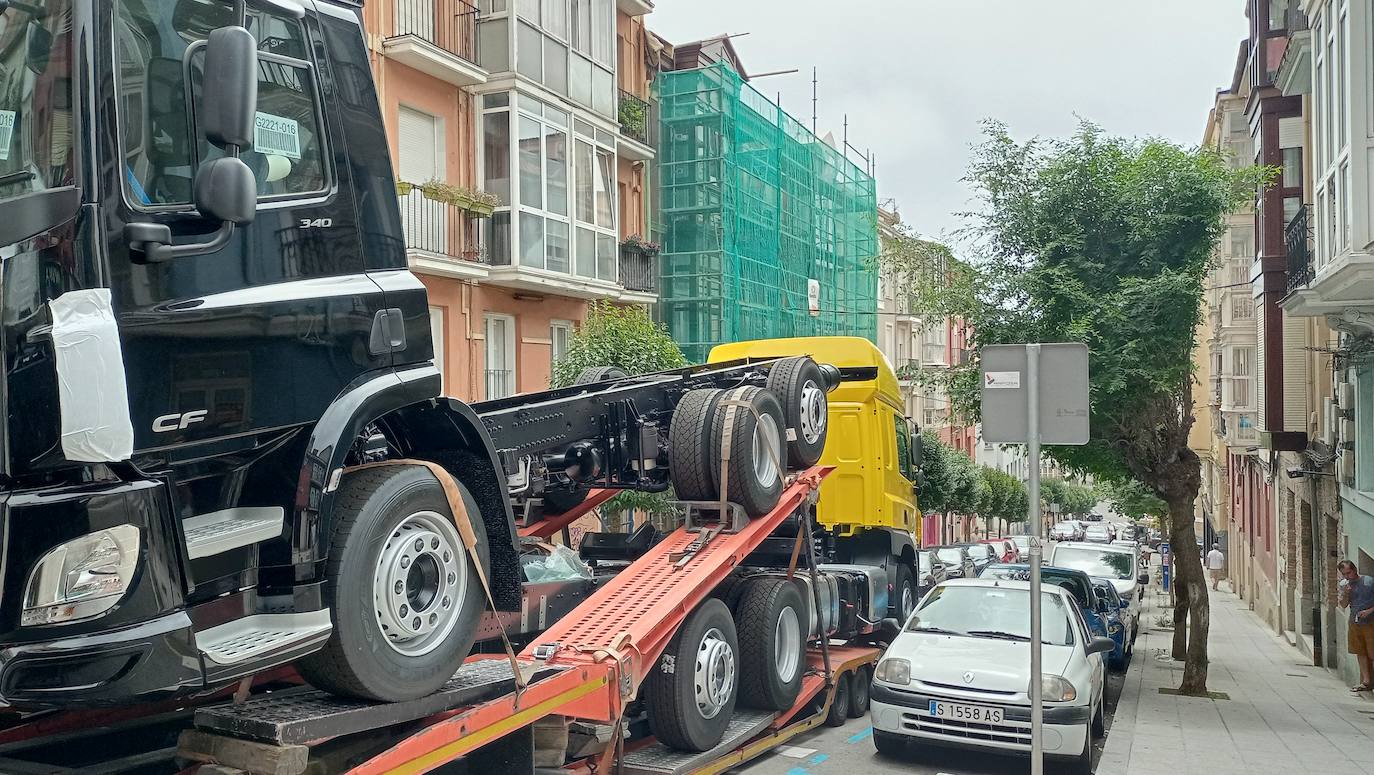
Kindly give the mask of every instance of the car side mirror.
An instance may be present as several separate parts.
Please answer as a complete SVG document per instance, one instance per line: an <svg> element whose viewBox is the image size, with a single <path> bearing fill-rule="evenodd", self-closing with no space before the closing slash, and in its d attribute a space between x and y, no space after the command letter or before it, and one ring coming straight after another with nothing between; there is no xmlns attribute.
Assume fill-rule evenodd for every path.
<svg viewBox="0 0 1374 775"><path fill-rule="evenodd" d="M1089 655L1110 652L1115 648L1115 644L1110 638L1101 636L1095 636L1087 643L1086 651Z"/></svg>
<svg viewBox="0 0 1374 775"><path fill-rule="evenodd" d="M890 643L896 639L901 632L902 624L895 618L891 617L887 617L879 621L878 626L878 633L886 642Z"/></svg>
<svg viewBox="0 0 1374 775"><path fill-rule="evenodd" d="M1121 598L1119 606L1123 610L1128 608L1130 604L1129 598Z"/></svg>

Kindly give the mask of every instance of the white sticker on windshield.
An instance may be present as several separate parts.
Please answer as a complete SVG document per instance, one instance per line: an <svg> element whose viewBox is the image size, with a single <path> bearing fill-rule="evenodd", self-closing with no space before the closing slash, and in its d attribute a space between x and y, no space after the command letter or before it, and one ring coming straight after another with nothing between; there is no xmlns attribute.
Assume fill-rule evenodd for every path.
<svg viewBox="0 0 1374 775"><path fill-rule="evenodd" d="M283 156L294 159L301 159L299 132L299 125L296 120L257 111L256 116L254 136L254 150L259 153Z"/></svg>
<svg viewBox="0 0 1374 775"><path fill-rule="evenodd" d="M0 110L0 160L8 160L10 153L10 147L17 115L15 111L5 110Z"/></svg>

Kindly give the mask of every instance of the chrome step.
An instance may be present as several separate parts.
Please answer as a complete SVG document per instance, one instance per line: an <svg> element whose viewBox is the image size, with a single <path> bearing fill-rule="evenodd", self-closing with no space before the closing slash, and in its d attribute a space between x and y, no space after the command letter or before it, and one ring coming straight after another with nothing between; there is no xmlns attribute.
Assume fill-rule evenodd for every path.
<svg viewBox="0 0 1374 775"><path fill-rule="evenodd" d="M329 611L325 610L297 613L257 614L223 624L195 634L197 648L204 654L205 658L219 665L232 665L247 662L281 649L327 638L332 628Z"/></svg>
<svg viewBox="0 0 1374 775"><path fill-rule="evenodd" d="M694 771L763 732L778 714L772 711L736 710L720 743L712 749L701 753L679 751L659 743L625 754L623 758L623 772L627 775L680 775Z"/></svg>
<svg viewBox="0 0 1374 775"><path fill-rule="evenodd" d="M284 509L280 507L238 507L190 517L183 522L189 557L195 559L210 556L280 536L284 520Z"/></svg>

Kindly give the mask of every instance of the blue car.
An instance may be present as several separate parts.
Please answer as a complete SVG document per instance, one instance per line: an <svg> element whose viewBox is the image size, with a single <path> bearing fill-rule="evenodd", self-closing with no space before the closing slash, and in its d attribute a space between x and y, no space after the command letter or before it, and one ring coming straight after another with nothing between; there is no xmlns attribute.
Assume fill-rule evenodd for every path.
<svg viewBox="0 0 1374 775"><path fill-rule="evenodd" d="M1048 566L1041 566L1042 583L1062 586L1070 592L1077 603L1092 635L1112 638L1115 645L1109 664L1121 651L1124 665L1124 630L1121 625L1119 606L1107 612L1094 590L1094 579L1081 570ZM979 578L992 578L1027 581L1030 575L1030 566L1026 564L998 564L987 565L979 574ZM1108 618L1111 614L1115 616L1116 632L1112 633L1112 625Z"/></svg>
<svg viewBox="0 0 1374 775"><path fill-rule="evenodd" d="M1123 602L1112 581L1106 578L1090 577L1093 587L1098 612L1107 622L1107 633L1114 643L1114 647L1108 656L1108 668L1116 672L1125 671L1129 661L1129 644L1127 640L1127 628L1122 614Z"/></svg>

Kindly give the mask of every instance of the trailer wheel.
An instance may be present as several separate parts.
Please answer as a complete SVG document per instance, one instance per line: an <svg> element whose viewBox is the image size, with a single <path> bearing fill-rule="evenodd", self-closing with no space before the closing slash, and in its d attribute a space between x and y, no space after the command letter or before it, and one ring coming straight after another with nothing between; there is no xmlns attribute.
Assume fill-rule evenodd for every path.
<svg viewBox="0 0 1374 775"><path fill-rule="evenodd" d="M820 368L811 357L787 358L774 366L767 375L766 387L777 395L783 407L788 445L788 460L791 467L804 469L816 464L820 459L824 449L827 433L828 405L825 384Z"/></svg>
<svg viewBox="0 0 1374 775"><path fill-rule="evenodd" d="M850 673L841 673L836 678L832 703L829 708L823 724L828 727L838 727L843 726L848 717L851 677Z"/></svg>
<svg viewBox="0 0 1374 775"><path fill-rule="evenodd" d="M715 410L710 437L716 449L724 449L727 418L730 422L730 458L726 497L730 501L741 505L750 517L764 515L776 505L783 489L783 471L778 469L778 464L786 465L783 431L785 424L780 403L771 391L754 387L745 387L728 391ZM736 406L732 414L724 401L737 401L747 402L754 411ZM718 459L714 467L720 468ZM716 481L717 490L721 482Z"/></svg>
<svg viewBox="0 0 1374 775"><path fill-rule="evenodd" d="M861 666L854 671L853 678L851 685L850 699L848 711L850 718L861 718L869 711L871 681L870 668L866 666Z"/></svg>
<svg viewBox="0 0 1374 775"><path fill-rule="evenodd" d="M365 470L346 475L338 493L332 530L333 542L325 573L324 600L330 609L334 628L325 648L298 661L298 670L311 685L333 693L383 701L411 700L433 693L452 677L472 648L484 602L479 580L457 530L444 491L432 474L422 467L396 465ZM485 528L480 517L471 520L484 570L489 565ZM480 516L478 505L463 485L457 484L470 515Z"/></svg>
<svg viewBox="0 0 1374 775"><path fill-rule="evenodd" d="M732 716L737 699L739 654L735 625L724 603L716 599L708 599L689 616L650 671L643 685L649 725L658 740L671 748L690 751L706 751L721 741Z"/></svg>
<svg viewBox="0 0 1374 775"><path fill-rule="evenodd" d="M581 370L572 384L581 385L627 378L628 375L621 369L613 366L601 366L597 367L587 367Z"/></svg>
<svg viewBox="0 0 1374 775"><path fill-rule="evenodd" d="M749 707L766 710L786 710L792 707L800 692L806 665L805 604L797 585L779 577L763 577L746 582L736 610L736 620L739 633L741 656L740 703Z"/></svg>
<svg viewBox="0 0 1374 775"><path fill-rule="evenodd" d="M914 576L910 566L905 563L898 562L895 583L893 591L893 598L890 604L891 610L904 626L917 604Z"/></svg>
<svg viewBox="0 0 1374 775"><path fill-rule="evenodd" d="M713 413L725 391L714 389L699 389L689 391L681 398L671 418L669 440L670 477L678 500L705 501L717 498L718 494L715 483L718 465L718 448L711 433Z"/></svg>

